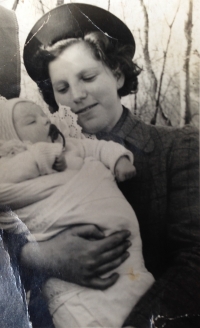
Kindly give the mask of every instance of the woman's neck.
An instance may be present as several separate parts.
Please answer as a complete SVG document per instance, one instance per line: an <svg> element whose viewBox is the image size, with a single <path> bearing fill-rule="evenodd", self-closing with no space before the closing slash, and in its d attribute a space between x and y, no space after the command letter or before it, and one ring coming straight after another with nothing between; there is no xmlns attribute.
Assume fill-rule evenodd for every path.
<svg viewBox="0 0 200 328"><path fill-rule="evenodd" d="M115 118L112 122L112 124L111 124L104 129L105 130L101 132L107 132L107 133L111 131L115 126L120 119L122 115L123 111L123 107L121 103L120 101L120 103L116 108L116 114Z"/></svg>

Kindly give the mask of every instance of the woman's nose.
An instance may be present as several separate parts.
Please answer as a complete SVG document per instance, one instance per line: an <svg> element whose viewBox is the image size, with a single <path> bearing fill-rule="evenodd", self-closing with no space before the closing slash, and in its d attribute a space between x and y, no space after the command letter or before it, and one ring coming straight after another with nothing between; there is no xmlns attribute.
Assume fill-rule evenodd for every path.
<svg viewBox="0 0 200 328"><path fill-rule="evenodd" d="M80 85L79 86L75 86L72 88L71 89L72 98L74 103L78 103L80 102L87 97L87 93L84 87Z"/></svg>

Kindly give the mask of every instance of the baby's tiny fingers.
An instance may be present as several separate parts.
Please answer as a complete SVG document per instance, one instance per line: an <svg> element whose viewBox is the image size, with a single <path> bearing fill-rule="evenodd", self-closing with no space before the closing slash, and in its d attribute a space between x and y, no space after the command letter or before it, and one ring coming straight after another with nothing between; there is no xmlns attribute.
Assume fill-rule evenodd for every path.
<svg viewBox="0 0 200 328"><path fill-rule="evenodd" d="M129 179L133 178L136 174L136 172L131 172L126 175L127 179Z"/></svg>
<svg viewBox="0 0 200 328"><path fill-rule="evenodd" d="M132 175L135 176L136 174L136 170L135 166L133 166L132 171Z"/></svg>

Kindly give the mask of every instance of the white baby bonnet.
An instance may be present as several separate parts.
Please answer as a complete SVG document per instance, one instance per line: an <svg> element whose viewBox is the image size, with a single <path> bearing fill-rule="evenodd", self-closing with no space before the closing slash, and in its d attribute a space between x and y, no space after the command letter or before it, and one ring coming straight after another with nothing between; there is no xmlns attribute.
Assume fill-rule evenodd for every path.
<svg viewBox="0 0 200 328"><path fill-rule="evenodd" d="M13 110L17 103L23 102L27 102L28 100L21 98L13 98L8 100L5 98L1 96L0 97L0 140L6 140L6 141L14 139L20 140L16 132L13 121Z"/></svg>

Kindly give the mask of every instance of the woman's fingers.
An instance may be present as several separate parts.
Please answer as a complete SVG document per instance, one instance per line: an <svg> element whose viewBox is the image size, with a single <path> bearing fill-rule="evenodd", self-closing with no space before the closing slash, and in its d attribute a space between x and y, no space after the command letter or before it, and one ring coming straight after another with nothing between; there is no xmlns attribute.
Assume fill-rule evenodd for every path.
<svg viewBox="0 0 200 328"><path fill-rule="evenodd" d="M124 242L115 248L110 251L102 253L99 257L98 260L97 265L102 265L106 263L108 263L122 256L125 252L131 245L131 242L129 240L125 240L125 242Z"/></svg>
<svg viewBox="0 0 200 328"><path fill-rule="evenodd" d="M122 254L122 255L111 262L109 263L107 263L99 267L95 270L95 273L97 276L102 275L115 269L121 265L130 255L129 252L126 252Z"/></svg>
<svg viewBox="0 0 200 328"><path fill-rule="evenodd" d="M129 255L129 253L125 251L131 246L131 242L130 241L125 239L121 244L110 250L106 252L102 253L98 255L98 245L95 241L92 245L91 243L92 250L89 250L88 255L88 260L86 264L85 262L85 266L87 270L88 277L92 278L92 277L101 275L107 273L121 265L127 258ZM107 240L105 238L103 241Z"/></svg>
<svg viewBox="0 0 200 328"><path fill-rule="evenodd" d="M96 277L89 280L85 285L85 287L87 287L95 289L104 290L110 287L115 284L119 277L120 276L116 273L114 273L109 276L110 277L104 278Z"/></svg>
<svg viewBox="0 0 200 328"><path fill-rule="evenodd" d="M109 251L114 249L115 252L116 247L117 247L121 244L125 242L128 237L130 237L130 232L127 230L122 230L124 231L117 232L101 240L96 242L97 243L98 243L99 254L101 254Z"/></svg>
<svg viewBox="0 0 200 328"><path fill-rule="evenodd" d="M87 224L89 225L83 225L75 226L72 228L71 229L72 234L80 237L92 240L92 239L95 240L101 239L105 237L104 233L96 226L91 224Z"/></svg>
<svg viewBox="0 0 200 328"><path fill-rule="evenodd" d="M87 225L83 226L78 226L67 229L50 240L38 243L36 249L34 257L30 262L32 252L28 246L33 246L32 243L27 243L31 245L26 246L22 254L22 262L31 269L43 273L44 271L47 276L57 277L64 280L92 288L106 289L115 283L118 278L117 274L108 277L104 279L99 277L102 274L107 273L120 265L126 258L126 249L130 246L126 239L130 236L130 232L126 231L119 232L105 238L102 232L96 227L92 225Z"/></svg>
<svg viewBox="0 0 200 328"><path fill-rule="evenodd" d="M88 248L87 256L87 260L85 263L86 273L90 279L103 273L107 273L112 270L118 267L128 256L126 250L130 247L131 243L127 238L131 234L127 231L121 231L123 232L118 232L114 234L100 240L94 241L89 241L90 245Z"/></svg>

